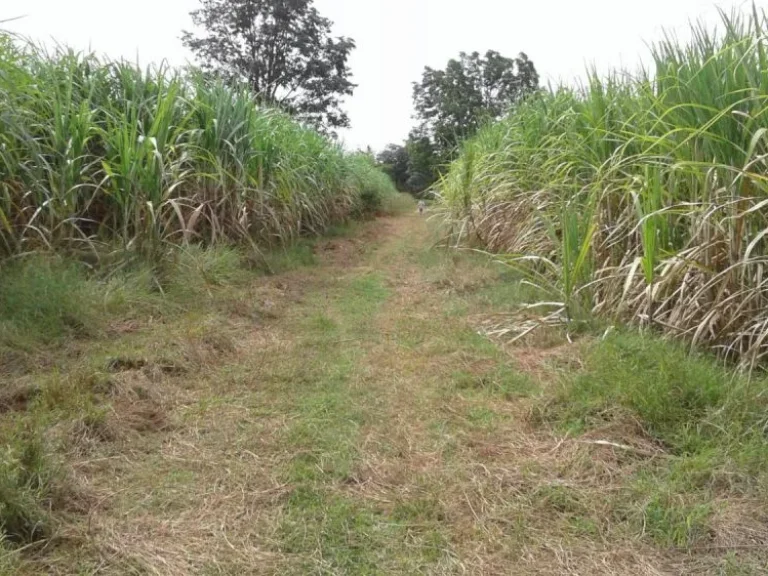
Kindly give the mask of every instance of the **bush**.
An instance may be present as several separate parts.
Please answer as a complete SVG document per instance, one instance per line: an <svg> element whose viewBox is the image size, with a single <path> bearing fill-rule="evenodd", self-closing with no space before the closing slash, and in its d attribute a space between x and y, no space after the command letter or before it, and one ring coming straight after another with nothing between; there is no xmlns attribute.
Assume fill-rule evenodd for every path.
<svg viewBox="0 0 768 576"><path fill-rule="evenodd" d="M386 199L398 195L391 180L375 163L374 159L367 155L359 153L350 158L350 185L360 190L359 198L358 213L367 216L374 215L380 212Z"/></svg>

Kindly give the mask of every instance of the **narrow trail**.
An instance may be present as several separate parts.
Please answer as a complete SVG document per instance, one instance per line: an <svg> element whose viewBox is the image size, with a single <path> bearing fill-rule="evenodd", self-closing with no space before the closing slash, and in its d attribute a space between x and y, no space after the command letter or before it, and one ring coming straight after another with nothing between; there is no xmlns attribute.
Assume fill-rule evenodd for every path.
<svg viewBox="0 0 768 576"><path fill-rule="evenodd" d="M47 562L52 573L159 574L677 574L696 571L684 554L657 551L631 539L607 544L585 502L611 489L615 452L557 437L531 424L531 395L547 382L541 368L549 352L532 350L511 354L478 333L474 318L480 313L505 310L511 294L492 265L479 258L432 249L427 221L411 214L364 223L349 235L320 241L315 248L319 264L258 280L225 318L209 317L199 330L201 369L163 384L164 425L98 455L89 454L73 464L78 476L98 498L86 520L71 535L73 544ZM239 313L245 304L258 303L258 320Z"/></svg>

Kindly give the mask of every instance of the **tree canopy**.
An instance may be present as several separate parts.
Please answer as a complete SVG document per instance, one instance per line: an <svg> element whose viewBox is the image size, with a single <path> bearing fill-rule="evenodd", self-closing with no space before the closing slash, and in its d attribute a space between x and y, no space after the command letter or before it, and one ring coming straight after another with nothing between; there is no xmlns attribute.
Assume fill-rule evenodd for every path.
<svg viewBox="0 0 768 576"><path fill-rule="evenodd" d="M352 95L355 86L350 80L351 74L347 59L356 45L351 38L331 36L332 21L321 16L311 0L200 0L202 6L191 13L197 32L185 31L181 40L195 55L203 69L227 80L247 82L260 100L267 104L279 106L299 119L320 129L347 127L350 120L341 107L343 97Z"/></svg>
<svg viewBox="0 0 768 576"><path fill-rule="evenodd" d="M389 144L386 148L377 155L376 159L379 164L385 173L387 173L400 191L408 191L409 165L409 156L405 146L394 144Z"/></svg>
<svg viewBox="0 0 768 576"><path fill-rule="evenodd" d="M500 117L525 96L538 90L539 76L532 61L522 52L515 58L505 57L494 51L489 51L482 57L477 51L470 54L461 52L458 59L451 59L443 71L425 67L421 81L413 84L413 95L416 117L420 123L417 131L430 139L443 157L452 153L461 141L475 134L483 123Z"/></svg>
<svg viewBox="0 0 768 576"><path fill-rule="evenodd" d="M428 188L436 180L438 168L438 159L433 146L429 138L412 133L404 145L398 144L390 144L381 152L377 155L376 160L384 172L388 174L400 191L418 194Z"/></svg>
<svg viewBox="0 0 768 576"><path fill-rule="evenodd" d="M422 192L433 184L442 170L455 156L462 141L473 136L485 122L500 118L522 99L539 89L539 76L532 61L522 52L515 58L507 58L494 51L489 51L482 57L478 52L460 53L459 58L450 60L443 71L425 67L421 81L413 84L413 98L418 124L411 132L404 145L391 144L377 156L377 161L392 178L400 190L416 193Z"/></svg>

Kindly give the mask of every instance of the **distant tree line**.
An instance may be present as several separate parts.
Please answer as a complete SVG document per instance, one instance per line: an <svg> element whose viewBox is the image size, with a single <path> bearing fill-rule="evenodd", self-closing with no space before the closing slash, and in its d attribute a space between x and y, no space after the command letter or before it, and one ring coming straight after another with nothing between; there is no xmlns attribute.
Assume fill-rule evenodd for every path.
<svg viewBox="0 0 768 576"><path fill-rule="evenodd" d="M195 55L204 73L228 82L248 85L260 101L267 105L280 107L300 120L326 133L349 126L349 118L342 108L342 99L352 95L355 87L348 61L356 42L350 38L332 36L332 21L321 16L311 0L200 0L200 7L191 13L196 30L183 33L182 41ZM425 68L421 80L413 84L413 99L417 123L404 143L389 145L375 157L380 167L389 174L400 190L418 194L431 186L456 155L461 142L475 134L484 123L498 119L523 98L539 89L539 76L532 61L523 52L511 59L493 50L484 54L463 52L443 69Z"/></svg>
<svg viewBox="0 0 768 576"><path fill-rule="evenodd" d="M470 54L461 52L458 59L451 59L444 70L436 70L426 66L421 81L413 84L413 98L417 124L404 144L389 144L377 157L378 162L391 177L401 191L419 193L430 187L437 179L442 170L455 158L461 142L475 134L485 123L498 119L523 98L539 90L539 76L532 61L523 52L515 58L507 58L494 51L489 51L482 57L477 51Z"/></svg>

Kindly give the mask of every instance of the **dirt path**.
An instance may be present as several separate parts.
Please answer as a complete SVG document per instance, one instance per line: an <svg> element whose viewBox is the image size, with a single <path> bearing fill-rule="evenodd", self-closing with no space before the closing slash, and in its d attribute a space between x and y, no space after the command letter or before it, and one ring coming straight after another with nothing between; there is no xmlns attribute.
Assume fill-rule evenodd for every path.
<svg viewBox="0 0 768 576"><path fill-rule="evenodd" d="M45 552L45 569L51 573L150 574L666 574L695 573L704 566L683 554L655 550L630 536L606 543L602 502L615 483L612 475L627 455L601 446L575 442L532 424L531 409L551 370L567 360L568 351L517 350L513 356L477 332L477 314L507 310L515 296L494 267L483 259L430 249L431 236L424 218L407 215L365 224L348 236L321 241L315 250L320 263L259 280L212 314L185 323L185 358L196 367L191 373L162 375L152 397L162 415L136 409L147 404L133 398L133 414L138 432L77 458L73 465L79 480L92 495L88 516L61 535L61 549ZM170 354L176 331L156 328L144 343L159 356ZM119 375L124 385L149 384L146 370L128 369Z"/></svg>

